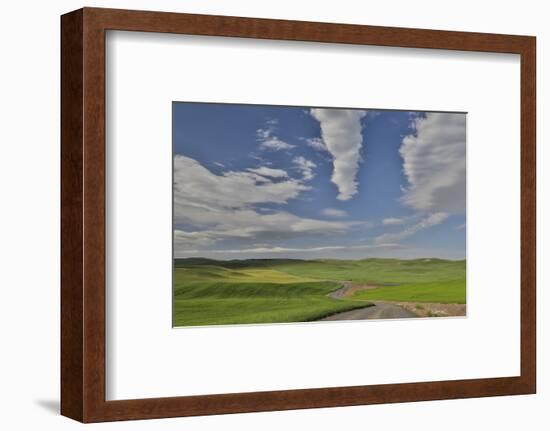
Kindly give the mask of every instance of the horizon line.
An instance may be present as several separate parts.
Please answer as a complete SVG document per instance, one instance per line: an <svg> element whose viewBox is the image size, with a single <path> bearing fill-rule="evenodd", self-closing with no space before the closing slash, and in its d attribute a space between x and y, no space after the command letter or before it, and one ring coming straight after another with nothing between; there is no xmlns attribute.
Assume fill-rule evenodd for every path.
<svg viewBox="0 0 550 431"><path fill-rule="evenodd" d="M325 257L326 258L316 258L310 259L302 258L282 257L266 258L268 257L247 258L219 259L201 256L179 257L174 256L173 260L179 259L183 260L200 259L216 261L237 261L260 260L287 260L308 261L331 260L354 261L375 259L382 260L434 260L459 261L466 261L467 257L452 259L454 258L429 257L408 258L386 257L366 257L353 259Z"/></svg>

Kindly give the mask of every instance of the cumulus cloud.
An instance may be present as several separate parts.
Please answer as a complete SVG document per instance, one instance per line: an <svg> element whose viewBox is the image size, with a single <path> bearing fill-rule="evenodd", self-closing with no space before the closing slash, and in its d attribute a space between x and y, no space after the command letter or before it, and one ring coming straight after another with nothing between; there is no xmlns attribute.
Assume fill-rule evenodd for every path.
<svg viewBox="0 0 550 431"><path fill-rule="evenodd" d="M311 115L320 123L322 139L328 151L333 156L333 171L331 180L336 186L339 192L337 196L338 200L349 200L357 193L358 185L356 179L360 161L360 151L362 146L361 119L366 115L366 111L356 110L334 109L315 108L310 111Z"/></svg>
<svg viewBox="0 0 550 431"><path fill-rule="evenodd" d="M313 161L308 160L302 156L300 156L293 159L293 163L301 172L304 180L310 180L314 178L315 174L313 173L313 169L317 166Z"/></svg>
<svg viewBox="0 0 550 431"><path fill-rule="evenodd" d="M403 138L400 154L403 159L403 169L408 181L402 200L404 204L420 212L443 212L457 214L465 213L466 206L466 115L454 113L428 113L424 116L413 118L412 122L415 132Z"/></svg>
<svg viewBox="0 0 550 431"><path fill-rule="evenodd" d="M326 208L321 211L321 214L330 217L338 218L345 217L348 215L346 211L340 209L332 208Z"/></svg>
<svg viewBox="0 0 550 431"><path fill-rule="evenodd" d="M301 193L311 189L303 183L307 176L300 180L289 178L285 171L268 168L240 171L230 171L217 175L212 172L193 159L182 155L176 155L174 159L174 220L176 227L174 235L175 250L177 255L197 247L206 247L226 239L277 240L307 235L316 238L323 235L347 232L354 223L320 220L301 217L279 209L273 209L273 204L286 205L289 200L297 198Z"/></svg>
<svg viewBox="0 0 550 431"><path fill-rule="evenodd" d="M384 218L382 222L383 225L404 225L406 220L402 218Z"/></svg>
<svg viewBox="0 0 550 431"><path fill-rule="evenodd" d="M378 236L375 240L376 243L398 242L412 236L418 232L441 223L446 220L449 216L449 214L441 212L428 215L416 223L412 225L407 227L400 231L395 233L388 233Z"/></svg>
<svg viewBox="0 0 550 431"><path fill-rule="evenodd" d="M303 191L311 188L294 179L288 179L284 181L274 182L253 172L243 171L229 171L219 175L214 174L192 158L176 154L174 158L174 195L175 205L192 203L197 206L207 208L212 206L220 208L240 208L244 205L259 203L285 203L290 199L295 198Z"/></svg>

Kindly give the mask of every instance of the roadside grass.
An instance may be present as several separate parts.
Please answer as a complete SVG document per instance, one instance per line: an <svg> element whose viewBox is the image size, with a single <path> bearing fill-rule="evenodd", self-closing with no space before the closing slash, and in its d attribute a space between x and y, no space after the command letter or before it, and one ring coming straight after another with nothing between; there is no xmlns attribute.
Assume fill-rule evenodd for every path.
<svg viewBox="0 0 550 431"><path fill-rule="evenodd" d="M367 300L381 300L411 302L442 303L447 303L466 304L466 280L463 278L457 280L439 281L420 283L403 284L396 286L387 286L373 289L358 291L353 295L353 298Z"/></svg>
<svg viewBox="0 0 550 431"><path fill-rule="evenodd" d="M445 313L437 312L428 311L427 316L428 317L447 317L447 315Z"/></svg>

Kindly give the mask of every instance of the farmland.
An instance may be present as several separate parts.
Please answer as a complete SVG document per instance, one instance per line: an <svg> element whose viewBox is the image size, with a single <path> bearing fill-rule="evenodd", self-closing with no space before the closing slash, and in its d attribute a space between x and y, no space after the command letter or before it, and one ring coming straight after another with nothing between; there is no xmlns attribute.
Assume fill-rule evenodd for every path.
<svg viewBox="0 0 550 431"><path fill-rule="evenodd" d="M407 301L423 303L451 303L464 304L466 297L466 262L435 259L402 260L398 259L330 260L310 260L267 259L222 261L200 258L176 259L174 263L173 312L173 326L192 326L257 323L276 323L314 321L347 311L367 308L373 305L373 301ZM351 289L350 293L337 298L329 295L341 288L343 282L359 288Z"/></svg>

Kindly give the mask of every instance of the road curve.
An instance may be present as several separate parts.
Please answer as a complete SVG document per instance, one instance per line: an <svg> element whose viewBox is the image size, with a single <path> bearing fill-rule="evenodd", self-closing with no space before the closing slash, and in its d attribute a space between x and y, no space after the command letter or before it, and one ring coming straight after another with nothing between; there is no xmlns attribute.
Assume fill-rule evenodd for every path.
<svg viewBox="0 0 550 431"><path fill-rule="evenodd" d="M355 291L362 290L368 290L380 287L376 285L362 284L354 284L349 281L337 281L341 286L340 288L328 294L329 297L333 299L341 299L352 296Z"/></svg>
<svg viewBox="0 0 550 431"><path fill-rule="evenodd" d="M405 318L416 318L418 316L412 312L394 304L376 301L378 302L372 302L376 305L368 307L334 314L326 317L320 320L327 321L350 320L388 319Z"/></svg>
<svg viewBox="0 0 550 431"><path fill-rule="evenodd" d="M339 281L339 282L341 286L340 288L328 294L328 296L334 299L341 299L349 294L352 287L352 283L348 281Z"/></svg>

